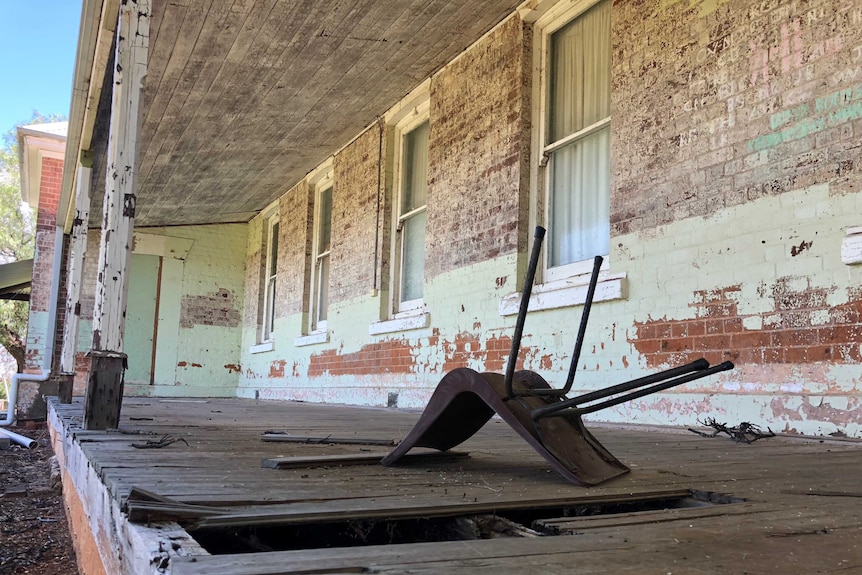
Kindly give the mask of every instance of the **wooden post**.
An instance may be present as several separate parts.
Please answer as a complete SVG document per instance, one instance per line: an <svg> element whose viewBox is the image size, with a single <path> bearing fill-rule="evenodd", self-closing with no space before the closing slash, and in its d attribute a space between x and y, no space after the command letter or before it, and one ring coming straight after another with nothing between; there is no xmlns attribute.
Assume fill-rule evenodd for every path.
<svg viewBox="0 0 862 575"><path fill-rule="evenodd" d="M107 155L106 190L95 299L92 349L89 354L91 360L85 404L84 429L104 429L118 427L127 357L123 351L123 337L136 200L136 179L138 170L137 147L139 136L143 84L147 68L149 34L150 0L124 0L121 4L118 22L113 83L113 94Z"/></svg>
<svg viewBox="0 0 862 575"><path fill-rule="evenodd" d="M81 152L81 164L78 168L76 194L76 213L71 232L71 243L69 253L67 292L60 374L59 395L61 403L71 403L76 361L75 362L80 314L80 298L82 283L84 261L86 253L88 224L91 196L90 187L92 160L88 152Z"/></svg>

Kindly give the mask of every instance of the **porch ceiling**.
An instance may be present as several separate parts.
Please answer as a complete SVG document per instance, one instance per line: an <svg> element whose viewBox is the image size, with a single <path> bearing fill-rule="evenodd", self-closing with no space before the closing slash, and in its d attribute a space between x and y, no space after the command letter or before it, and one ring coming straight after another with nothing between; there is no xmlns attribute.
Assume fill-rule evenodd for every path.
<svg viewBox="0 0 862 575"><path fill-rule="evenodd" d="M416 86L510 13L521 0L319 0L299 2L292 0L153 0L149 62L144 95L136 226L152 226L247 221ZM95 204L103 194L110 95L103 93L93 134ZM91 224L100 225L101 207L93 204ZM109 60L104 70L113 70Z"/></svg>

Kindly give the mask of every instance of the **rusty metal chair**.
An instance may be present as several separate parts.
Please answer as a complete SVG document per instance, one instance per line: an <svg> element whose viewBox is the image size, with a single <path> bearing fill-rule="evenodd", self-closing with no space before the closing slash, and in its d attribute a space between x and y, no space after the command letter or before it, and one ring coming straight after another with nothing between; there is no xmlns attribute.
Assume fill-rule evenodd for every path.
<svg viewBox="0 0 862 575"><path fill-rule="evenodd" d="M505 375L496 373L482 373L466 368L455 369L443 377L420 418L409 434L381 463L385 465L393 465L413 447L427 447L444 451L455 447L475 434L496 413L535 449L554 469L571 482L587 486L595 485L628 472L629 468L614 457L583 425L582 416L733 368L731 361L712 366L704 359L571 398L566 398L573 384L602 259L596 256L566 383L562 388L553 388L537 373L527 370L515 371L522 333L545 230L537 226Z"/></svg>

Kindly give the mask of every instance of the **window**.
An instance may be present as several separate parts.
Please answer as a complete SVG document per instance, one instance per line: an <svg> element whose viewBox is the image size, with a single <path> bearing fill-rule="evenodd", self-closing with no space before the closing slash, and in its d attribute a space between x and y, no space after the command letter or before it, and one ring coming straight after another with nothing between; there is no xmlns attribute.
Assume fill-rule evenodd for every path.
<svg viewBox="0 0 862 575"><path fill-rule="evenodd" d="M418 123L414 121L400 127L399 171L398 201L396 203L397 215L395 219L396 233L395 280L394 284L396 296L392 310L396 313L420 309L423 304L425 242L429 139L429 124L426 113Z"/></svg>
<svg viewBox="0 0 862 575"><path fill-rule="evenodd" d="M265 342L272 341L274 328L276 285L278 256L279 221L277 213L266 219L265 226L265 235L264 250L266 254L263 293L263 305L261 341Z"/></svg>
<svg viewBox="0 0 862 575"><path fill-rule="evenodd" d="M611 61L610 0L604 0L573 16L571 9L551 10L536 23L541 35L541 63L544 74L541 120L540 152L543 162L547 162L545 175L548 240L545 280L553 280L588 271L594 255L608 255L610 246L610 67ZM576 9L583 9L585 2L576 3Z"/></svg>
<svg viewBox="0 0 862 575"><path fill-rule="evenodd" d="M311 313L311 332L326 331L329 287L332 208L332 196L333 188L330 182L319 184L315 202L315 228L312 266Z"/></svg>

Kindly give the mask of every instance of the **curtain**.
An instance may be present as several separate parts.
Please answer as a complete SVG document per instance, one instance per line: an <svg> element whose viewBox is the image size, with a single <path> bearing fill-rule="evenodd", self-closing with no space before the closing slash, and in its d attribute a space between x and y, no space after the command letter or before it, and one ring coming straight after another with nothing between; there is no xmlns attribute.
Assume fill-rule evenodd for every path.
<svg viewBox="0 0 862 575"><path fill-rule="evenodd" d="M426 212L422 211L404 222L403 233L403 254L401 274L402 280L400 302L408 301L423 298L425 241Z"/></svg>
<svg viewBox="0 0 862 575"><path fill-rule="evenodd" d="M609 250L609 183L610 128L606 126L550 153L550 266L558 266L607 254ZM552 34L550 41L548 146L610 117L610 65L611 61L610 30L611 2L605 0Z"/></svg>
<svg viewBox="0 0 862 575"><path fill-rule="evenodd" d="M321 192L319 198L320 202L318 216L320 220L318 224L318 240L316 260L317 275L315 308L316 322L322 322L327 320L330 252L331 243L332 217L332 188L330 187Z"/></svg>
<svg viewBox="0 0 862 575"><path fill-rule="evenodd" d="M428 162L429 142L429 123L425 122L404 136L403 167L404 172L401 211L402 216L425 206L427 199ZM402 250L400 302L423 298L424 272L425 236L427 216L424 210L401 218L402 230Z"/></svg>
<svg viewBox="0 0 862 575"><path fill-rule="evenodd" d="M429 144L429 123L425 122L404 136L403 170L404 168L403 197L401 209L402 215L425 205L427 200L427 179Z"/></svg>

